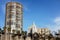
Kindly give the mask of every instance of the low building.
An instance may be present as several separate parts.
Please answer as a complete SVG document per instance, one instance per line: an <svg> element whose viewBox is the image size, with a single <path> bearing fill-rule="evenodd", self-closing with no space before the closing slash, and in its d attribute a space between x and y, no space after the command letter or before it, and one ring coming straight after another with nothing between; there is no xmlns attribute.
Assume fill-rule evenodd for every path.
<svg viewBox="0 0 60 40"><path fill-rule="evenodd" d="M38 32L37 33L48 35L50 34L50 30L47 28L37 28Z"/></svg>
<svg viewBox="0 0 60 40"><path fill-rule="evenodd" d="M37 27L34 22L29 28L28 31L28 33L32 32L32 34L36 32L37 33L43 35L41 34L49 35L50 34L50 30L47 28L37 28Z"/></svg>

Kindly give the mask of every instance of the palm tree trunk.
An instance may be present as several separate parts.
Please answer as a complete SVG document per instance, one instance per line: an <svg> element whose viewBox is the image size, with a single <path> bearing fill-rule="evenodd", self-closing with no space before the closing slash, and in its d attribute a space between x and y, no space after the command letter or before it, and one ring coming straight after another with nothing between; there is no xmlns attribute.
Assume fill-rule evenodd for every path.
<svg viewBox="0 0 60 40"><path fill-rule="evenodd" d="M1 35L1 40L2 40L2 33Z"/></svg>

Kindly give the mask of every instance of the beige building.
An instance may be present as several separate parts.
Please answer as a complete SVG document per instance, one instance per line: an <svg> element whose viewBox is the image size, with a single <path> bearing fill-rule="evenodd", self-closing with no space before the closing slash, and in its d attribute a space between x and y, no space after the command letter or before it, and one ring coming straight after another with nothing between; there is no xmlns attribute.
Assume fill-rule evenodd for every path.
<svg viewBox="0 0 60 40"><path fill-rule="evenodd" d="M12 30L9 32L12 33L13 33L13 30L16 34L16 31L20 31L20 34L23 26L23 16L22 9L22 5L20 3L14 2L8 2L6 5L6 20L5 21L6 33L8 33L8 29Z"/></svg>
<svg viewBox="0 0 60 40"><path fill-rule="evenodd" d="M22 31L23 25L23 15L22 10L23 12L22 7L23 6L19 3L15 2L8 2L6 5L6 12L5 21L4 34L0 34L0 40L20 40L24 39L20 36L19 36ZM19 35L18 36L18 34L19 34Z"/></svg>
<svg viewBox="0 0 60 40"><path fill-rule="evenodd" d="M38 33L48 35L50 34L50 30L47 28L38 28Z"/></svg>
<svg viewBox="0 0 60 40"><path fill-rule="evenodd" d="M28 31L28 33L32 32L32 34L37 33L38 33L39 36L39 38L40 36L39 40L43 40L43 38L40 37L43 37L45 37L45 40L48 40L48 37L50 33L50 30L47 28L38 28L35 24L34 22L29 28ZM39 34L40 34L41 35L39 35Z"/></svg>
<svg viewBox="0 0 60 40"><path fill-rule="evenodd" d="M35 24L34 22L28 29L28 32L29 34L32 29L32 33L36 33L35 32L39 34L43 34L48 35L50 34L50 30L47 28L38 28Z"/></svg>

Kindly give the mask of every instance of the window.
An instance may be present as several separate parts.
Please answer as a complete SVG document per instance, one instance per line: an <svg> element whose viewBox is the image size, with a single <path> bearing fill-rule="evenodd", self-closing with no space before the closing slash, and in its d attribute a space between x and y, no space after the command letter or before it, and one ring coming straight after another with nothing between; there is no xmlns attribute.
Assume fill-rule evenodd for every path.
<svg viewBox="0 0 60 40"><path fill-rule="evenodd" d="M16 24L16 27L19 28L21 26L18 24Z"/></svg>
<svg viewBox="0 0 60 40"><path fill-rule="evenodd" d="M19 19L21 17L18 15L15 16Z"/></svg>
<svg viewBox="0 0 60 40"><path fill-rule="evenodd" d="M19 15L21 15L19 14L21 13L16 11L16 14Z"/></svg>
<svg viewBox="0 0 60 40"><path fill-rule="evenodd" d="M18 6L16 6L16 8L21 8Z"/></svg>
<svg viewBox="0 0 60 40"><path fill-rule="evenodd" d="M14 18L15 18L14 12L12 15L11 13L11 17Z"/></svg>
<svg viewBox="0 0 60 40"><path fill-rule="evenodd" d="M13 4L12 6L8 6L9 10L11 8L14 8Z"/></svg>
<svg viewBox="0 0 60 40"><path fill-rule="evenodd" d="M9 21L8 20L7 25L15 25L15 22L13 21Z"/></svg>
<svg viewBox="0 0 60 40"><path fill-rule="evenodd" d="M11 15L9 13L8 18L11 18Z"/></svg>
<svg viewBox="0 0 60 40"><path fill-rule="evenodd" d="M18 12L22 12L22 9L20 8L16 8L17 13Z"/></svg>
<svg viewBox="0 0 60 40"><path fill-rule="evenodd" d="M14 9L15 11L14 6L9 6L7 7L8 11L14 11Z"/></svg>
<svg viewBox="0 0 60 40"><path fill-rule="evenodd" d="M14 9L10 8L9 11L11 12L12 11L16 11Z"/></svg>
<svg viewBox="0 0 60 40"><path fill-rule="evenodd" d="M8 18L15 18L15 17L14 13L10 13L9 15L8 13Z"/></svg>
<svg viewBox="0 0 60 40"><path fill-rule="evenodd" d="M9 21L8 20L7 25L11 25L11 22Z"/></svg>

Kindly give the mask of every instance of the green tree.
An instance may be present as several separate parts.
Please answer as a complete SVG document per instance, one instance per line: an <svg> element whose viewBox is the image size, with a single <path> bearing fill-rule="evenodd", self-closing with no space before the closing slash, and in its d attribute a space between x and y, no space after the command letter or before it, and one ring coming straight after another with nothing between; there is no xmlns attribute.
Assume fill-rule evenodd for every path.
<svg viewBox="0 0 60 40"><path fill-rule="evenodd" d="M10 40L10 37L11 27L8 27L8 30L7 28L9 36L9 40Z"/></svg>
<svg viewBox="0 0 60 40"><path fill-rule="evenodd" d="M35 32L33 35L33 40L39 40L39 34Z"/></svg>
<svg viewBox="0 0 60 40"><path fill-rule="evenodd" d="M0 27L0 35L2 31L2 30Z"/></svg>
<svg viewBox="0 0 60 40"><path fill-rule="evenodd" d="M50 33L48 37L49 40L54 36Z"/></svg>
<svg viewBox="0 0 60 40"><path fill-rule="evenodd" d="M12 30L14 35L15 31L15 30Z"/></svg>
<svg viewBox="0 0 60 40"><path fill-rule="evenodd" d="M11 31L11 27L7 27L9 28L7 29L9 34Z"/></svg>
<svg viewBox="0 0 60 40"><path fill-rule="evenodd" d="M26 40L27 35L27 31L22 31L23 39Z"/></svg>

